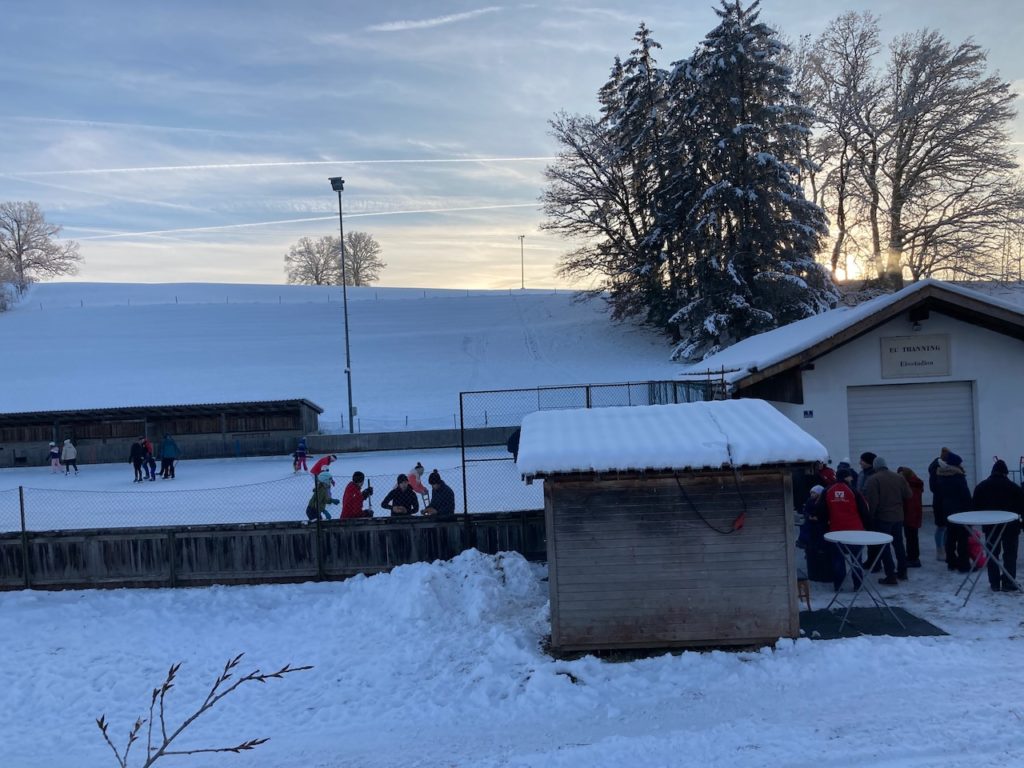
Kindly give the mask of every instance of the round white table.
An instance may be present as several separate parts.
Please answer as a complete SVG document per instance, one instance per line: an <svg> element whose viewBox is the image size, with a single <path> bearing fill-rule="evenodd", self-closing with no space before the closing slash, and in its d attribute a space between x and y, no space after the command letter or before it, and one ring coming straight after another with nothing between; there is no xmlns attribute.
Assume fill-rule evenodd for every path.
<svg viewBox="0 0 1024 768"><path fill-rule="evenodd" d="M837 603L846 609L839 628L840 634L848 621L850 613L858 597L862 591L866 592L879 610L886 609L901 628L905 628L902 622L894 612L876 587L870 583L870 572L881 556L884 547L892 545L893 539L892 535L880 532L851 530L829 532L823 535L825 540L837 546L846 564L847 570L852 574L857 574L860 582L856 588L848 604L844 606L840 599L841 583L825 610ZM860 562L860 548L874 545L880 547L873 561L862 566Z"/></svg>
<svg viewBox="0 0 1024 768"><path fill-rule="evenodd" d="M1008 573L1001 559L993 553L1002 538L1006 528L1006 524L1019 521L1021 516L1012 512L996 510L981 510L955 513L948 516L948 522L967 527L980 543L987 557L996 564L1002 577L1008 579L1020 590L1021 586L1015 577ZM967 604L979 580L983 569L972 567L962 581L955 594L959 594L972 576L974 577L962 607ZM983 531L983 526L1000 526L990 541Z"/></svg>

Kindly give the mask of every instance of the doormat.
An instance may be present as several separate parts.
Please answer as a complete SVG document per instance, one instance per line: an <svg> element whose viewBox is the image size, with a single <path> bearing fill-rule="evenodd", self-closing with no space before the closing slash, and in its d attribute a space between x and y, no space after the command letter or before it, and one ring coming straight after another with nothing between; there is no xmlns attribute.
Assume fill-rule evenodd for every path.
<svg viewBox="0 0 1024 768"><path fill-rule="evenodd" d="M886 635L896 637L943 636L949 634L931 623L912 614L901 608L893 607L893 611L903 624L903 628L895 621L889 611L883 608L867 607L856 607L851 610L849 618L840 634L839 629L845 609L833 611L823 609L799 613L801 636L813 639L832 639Z"/></svg>

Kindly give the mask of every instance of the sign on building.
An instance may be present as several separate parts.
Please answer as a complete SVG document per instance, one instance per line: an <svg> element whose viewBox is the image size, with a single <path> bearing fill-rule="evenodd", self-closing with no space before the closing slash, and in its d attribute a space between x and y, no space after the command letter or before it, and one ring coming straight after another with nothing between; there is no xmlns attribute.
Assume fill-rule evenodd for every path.
<svg viewBox="0 0 1024 768"><path fill-rule="evenodd" d="M950 337L947 333L934 335L921 335L881 338L881 378L893 378L943 376L950 374Z"/></svg>

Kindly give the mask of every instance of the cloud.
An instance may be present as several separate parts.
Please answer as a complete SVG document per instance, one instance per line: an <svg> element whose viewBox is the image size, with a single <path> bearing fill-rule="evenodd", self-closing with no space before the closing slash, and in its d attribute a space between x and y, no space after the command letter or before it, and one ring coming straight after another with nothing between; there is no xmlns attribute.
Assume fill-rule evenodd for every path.
<svg viewBox="0 0 1024 768"><path fill-rule="evenodd" d="M372 25L367 27L367 31L380 32L398 32L416 29L430 28L463 21L483 15L497 12L502 10L502 6L491 6L471 11L419 20L405 20Z"/></svg>

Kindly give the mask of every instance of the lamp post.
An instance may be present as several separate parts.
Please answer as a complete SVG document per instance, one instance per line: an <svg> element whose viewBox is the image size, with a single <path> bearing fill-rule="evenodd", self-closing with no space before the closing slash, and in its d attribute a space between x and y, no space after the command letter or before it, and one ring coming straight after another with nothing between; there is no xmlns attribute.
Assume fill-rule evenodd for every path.
<svg viewBox="0 0 1024 768"><path fill-rule="evenodd" d="M524 243L525 235L522 234L518 236L520 240L521 248L521 290L525 290L525 283L524 260Z"/></svg>
<svg viewBox="0 0 1024 768"><path fill-rule="evenodd" d="M345 354L346 358L345 369L347 387L349 432L354 434L354 414L352 388L348 309L347 304L347 273L345 259L345 251L343 221L342 194L344 187L344 179L340 177L329 177L332 187L338 196L340 244L340 254L342 274L343 304L345 339Z"/></svg>

